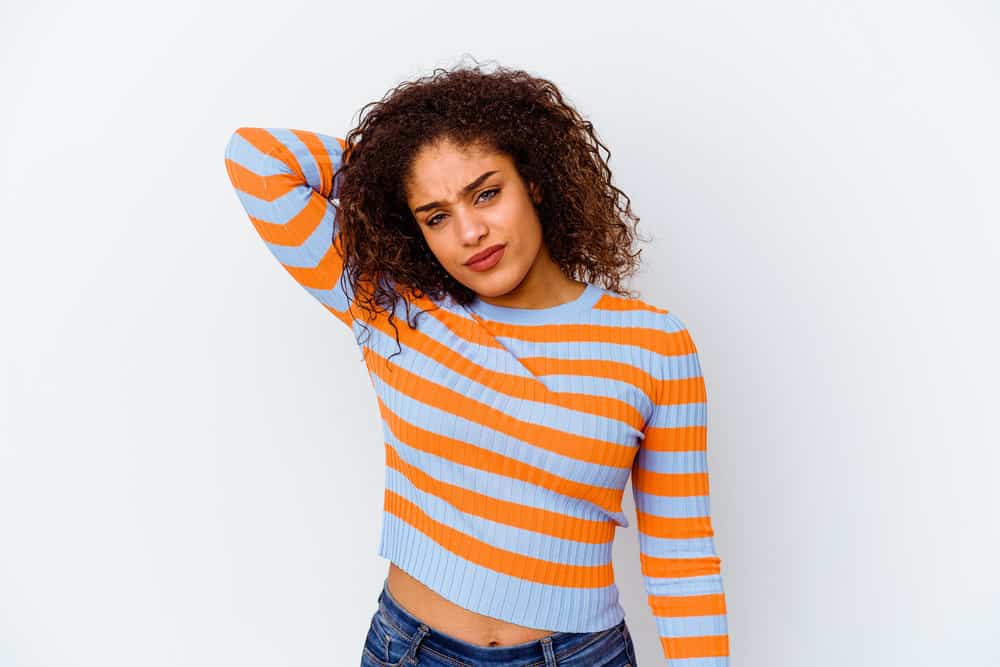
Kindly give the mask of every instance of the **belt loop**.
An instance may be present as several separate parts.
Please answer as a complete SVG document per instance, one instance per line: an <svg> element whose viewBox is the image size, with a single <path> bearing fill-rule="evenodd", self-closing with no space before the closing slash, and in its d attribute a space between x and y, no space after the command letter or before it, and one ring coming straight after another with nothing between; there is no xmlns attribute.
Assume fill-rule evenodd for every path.
<svg viewBox="0 0 1000 667"><path fill-rule="evenodd" d="M548 635L540 639L542 646L545 663L544 663L545 667L558 667L554 651L552 645L551 639Z"/></svg>
<svg viewBox="0 0 1000 667"><path fill-rule="evenodd" d="M418 628L418 630L414 635L413 639L406 653L400 661L400 664L407 662L417 665L418 661L416 657L416 653L423 638L430 632L429 627L425 624L421 623Z"/></svg>

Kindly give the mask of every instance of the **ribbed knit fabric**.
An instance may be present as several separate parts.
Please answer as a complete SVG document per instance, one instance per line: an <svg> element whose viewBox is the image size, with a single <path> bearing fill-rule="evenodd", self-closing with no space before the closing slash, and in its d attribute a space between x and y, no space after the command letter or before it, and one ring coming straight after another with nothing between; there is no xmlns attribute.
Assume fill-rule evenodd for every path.
<svg viewBox="0 0 1000 667"><path fill-rule="evenodd" d="M685 325L674 313L588 284L580 297L543 310L501 307L478 300L466 308L447 298L437 302L408 293L399 297L396 322L402 353L398 354L394 330L384 316L371 321L355 320L347 310L352 298L336 240L335 172L341 166L344 140L304 130L243 127L232 134L225 151L227 171L244 210L272 254L305 289L353 331L374 388L382 421L386 465L384 507L378 553L460 607L520 625L554 631L591 632L609 628L624 618L611 560L616 528L630 526L620 504L630 476L636 510L641 569L667 665L690 667L727 667L729 648L725 598L710 516L706 441L707 398L697 351ZM406 324L404 298L418 311L415 330Z"/></svg>

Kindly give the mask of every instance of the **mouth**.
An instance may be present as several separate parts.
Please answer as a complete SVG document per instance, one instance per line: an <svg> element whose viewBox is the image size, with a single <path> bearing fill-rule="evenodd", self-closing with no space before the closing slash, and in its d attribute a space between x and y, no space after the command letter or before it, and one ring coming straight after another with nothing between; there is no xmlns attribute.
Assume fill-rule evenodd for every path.
<svg viewBox="0 0 1000 667"><path fill-rule="evenodd" d="M480 262L483 260L488 258L498 251L504 249L504 244L497 244L492 246L491 246L483 251L476 254L469 258L464 264L470 266Z"/></svg>
<svg viewBox="0 0 1000 667"><path fill-rule="evenodd" d="M484 271L495 266L502 256L506 245L502 243L498 243L489 247L481 252L478 252L467 260L464 264L474 271Z"/></svg>

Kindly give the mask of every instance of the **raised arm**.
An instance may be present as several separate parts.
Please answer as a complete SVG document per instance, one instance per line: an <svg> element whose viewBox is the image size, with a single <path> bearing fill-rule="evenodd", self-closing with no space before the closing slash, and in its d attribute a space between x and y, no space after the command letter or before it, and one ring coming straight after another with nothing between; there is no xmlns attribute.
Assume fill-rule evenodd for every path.
<svg viewBox="0 0 1000 667"><path fill-rule="evenodd" d="M329 311L350 328L352 320L347 308L353 297L349 287L340 285L343 265L337 236L336 208L330 198L336 198L334 176L341 166L345 143L343 139L298 129L241 127L231 135L225 150L226 169L238 197L251 222L271 253L296 281Z"/></svg>
<svg viewBox="0 0 1000 667"><path fill-rule="evenodd" d="M707 395L696 348L684 324L674 314L667 314L667 324L657 358L660 369L655 404L633 465L631 481L636 508L641 564L648 604L654 616L667 665L707 667L729 667L729 650L727 618L720 559L715 550L710 513L707 456Z"/></svg>

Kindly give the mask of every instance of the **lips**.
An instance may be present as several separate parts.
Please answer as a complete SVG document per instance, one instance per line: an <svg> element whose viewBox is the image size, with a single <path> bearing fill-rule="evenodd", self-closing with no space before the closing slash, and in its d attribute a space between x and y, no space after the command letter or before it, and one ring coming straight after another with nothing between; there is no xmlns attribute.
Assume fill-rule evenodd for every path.
<svg viewBox="0 0 1000 667"><path fill-rule="evenodd" d="M483 251L472 256L465 263L465 265L469 265L485 258L504 247L503 243L491 246Z"/></svg>

